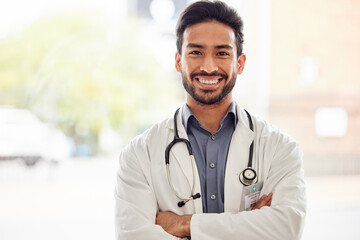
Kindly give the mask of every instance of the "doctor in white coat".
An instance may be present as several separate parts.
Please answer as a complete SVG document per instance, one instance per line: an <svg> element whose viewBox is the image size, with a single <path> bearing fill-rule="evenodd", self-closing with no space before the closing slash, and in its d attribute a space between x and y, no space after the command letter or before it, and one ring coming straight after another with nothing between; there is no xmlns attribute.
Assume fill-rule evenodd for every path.
<svg viewBox="0 0 360 240"><path fill-rule="evenodd" d="M186 102L175 119L171 117L157 124L130 142L121 153L115 193L116 207L115 218L116 240L156 239L183 239L190 238L194 240L231 239L269 239L284 240L301 239L306 211L305 185L302 164L302 154L297 143L291 138L266 122L252 116L250 121L245 111L232 100L232 91L238 74L242 73L246 58L242 51L242 21L234 10L221 2L200 1L189 6L181 15L177 27L177 51L175 59L176 70L181 73L186 94ZM168 171L165 162L165 150L175 136L174 119L176 123L178 137L189 140L188 128L183 125L186 112L190 112L202 128L212 136L221 131L223 120L232 106L236 121L225 151L219 150L225 154L223 184L218 188L224 193L221 202L223 209L219 212L213 213L205 212L207 201L215 200L215 196L208 199L204 194L203 181L212 176L203 176L198 172L203 172L200 162L208 159L191 159L186 144L177 143L170 149ZM257 181L246 186L239 180L242 172L248 167L250 147L253 142L252 168L257 174ZM186 202L183 206L179 207L177 202L197 193L201 195Z"/></svg>

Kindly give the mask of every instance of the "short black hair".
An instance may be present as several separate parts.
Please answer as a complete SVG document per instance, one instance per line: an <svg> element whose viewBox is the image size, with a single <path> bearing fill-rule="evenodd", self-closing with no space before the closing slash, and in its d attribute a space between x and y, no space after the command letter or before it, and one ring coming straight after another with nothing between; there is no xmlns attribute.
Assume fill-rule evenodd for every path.
<svg viewBox="0 0 360 240"><path fill-rule="evenodd" d="M219 1L212 1L202 0L194 3L188 6L181 14L179 18L177 23L176 30L177 42L176 40L178 54L181 54L182 48L183 38L183 34L186 28L198 23L212 21L214 20L229 26L234 30L235 35L236 39L237 53L237 58L242 54L243 46L243 23L241 18L238 14L236 10L230 7L223 2Z"/></svg>

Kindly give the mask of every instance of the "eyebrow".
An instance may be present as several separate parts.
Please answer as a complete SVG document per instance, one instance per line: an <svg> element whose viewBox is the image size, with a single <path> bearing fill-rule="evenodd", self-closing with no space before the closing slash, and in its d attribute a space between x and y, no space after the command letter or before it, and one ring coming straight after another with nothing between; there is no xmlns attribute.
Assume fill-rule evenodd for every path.
<svg viewBox="0 0 360 240"><path fill-rule="evenodd" d="M218 45L214 47L217 49L230 49L234 48L230 45L226 44L222 45Z"/></svg>
<svg viewBox="0 0 360 240"><path fill-rule="evenodd" d="M203 45L192 43L190 43L185 47L190 48L199 48L203 49L205 47Z"/></svg>
<svg viewBox="0 0 360 240"><path fill-rule="evenodd" d="M202 45L193 43L190 43L185 47L190 48L198 48L203 49L206 48ZM224 45L218 45L214 47L217 49L233 49L233 47L232 46L227 44L222 44Z"/></svg>

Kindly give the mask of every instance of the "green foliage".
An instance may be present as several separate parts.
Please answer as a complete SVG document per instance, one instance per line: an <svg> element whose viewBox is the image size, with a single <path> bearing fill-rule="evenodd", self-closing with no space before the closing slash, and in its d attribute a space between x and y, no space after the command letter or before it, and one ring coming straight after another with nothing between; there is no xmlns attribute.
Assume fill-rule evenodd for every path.
<svg viewBox="0 0 360 240"><path fill-rule="evenodd" d="M95 139L103 127L110 127L121 132L123 136L131 135L145 124L147 120L142 117L155 106L159 108L174 106L179 100L179 89L175 82L173 74L163 70L151 56L136 47L136 28L124 30L118 29L116 41L108 39L108 29L102 24L93 24L92 19L85 16L79 16L60 15L39 20L26 29L19 37L10 36L0 41L0 104L31 109L44 120L52 122L59 126L69 135L75 138L85 138L91 136Z"/></svg>

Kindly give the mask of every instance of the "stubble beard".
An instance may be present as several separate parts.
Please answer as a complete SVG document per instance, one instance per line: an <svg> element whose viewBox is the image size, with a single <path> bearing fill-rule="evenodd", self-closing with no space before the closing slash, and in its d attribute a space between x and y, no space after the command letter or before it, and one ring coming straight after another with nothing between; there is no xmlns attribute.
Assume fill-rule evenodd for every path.
<svg viewBox="0 0 360 240"><path fill-rule="evenodd" d="M182 78L182 82L185 89L188 94L197 102L203 105L211 105L220 103L233 89L235 85L236 81L236 75L234 75L229 79L229 83L223 87L220 93L220 94L210 97L206 96L206 94L214 92L213 90L200 90L201 92L205 94L205 96L201 96L196 93L195 90L194 85L192 85L190 79L189 81L183 73L181 74ZM223 79L220 81L227 81L227 79ZM194 79L192 79L192 81L197 81Z"/></svg>

